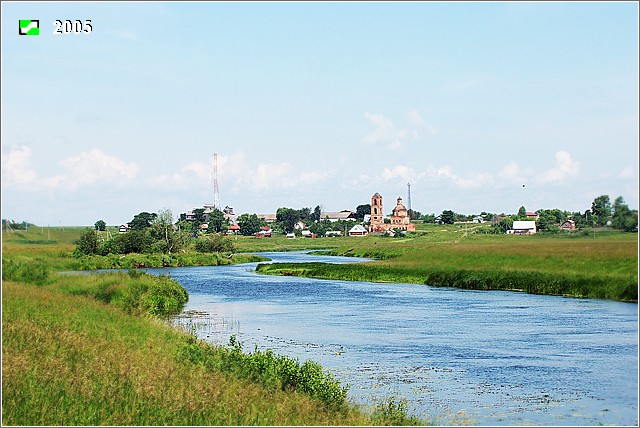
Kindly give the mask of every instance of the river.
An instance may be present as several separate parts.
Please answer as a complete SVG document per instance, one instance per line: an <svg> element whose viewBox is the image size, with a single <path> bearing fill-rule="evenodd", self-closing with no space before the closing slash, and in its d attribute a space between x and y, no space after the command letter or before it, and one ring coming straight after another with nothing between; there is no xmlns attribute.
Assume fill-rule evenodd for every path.
<svg viewBox="0 0 640 428"><path fill-rule="evenodd" d="M271 348L276 353L317 361L349 387L349 397L356 402L369 405L390 396L407 399L410 412L441 425L465 424L482 425L638 425L638 305L602 300L555 297L500 291L473 291L420 285L317 280L308 278L259 275L254 272L256 263L229 266L147 269L151 273L165 273L181 283L190 293L189 301L174 323L195 330L199 337L218 344L227 344L231 334L236 334L246 350ZM288 253L260 253L275 262L308 261L351 263L360 260L353 258L309 255L303 252Z"/></svg>

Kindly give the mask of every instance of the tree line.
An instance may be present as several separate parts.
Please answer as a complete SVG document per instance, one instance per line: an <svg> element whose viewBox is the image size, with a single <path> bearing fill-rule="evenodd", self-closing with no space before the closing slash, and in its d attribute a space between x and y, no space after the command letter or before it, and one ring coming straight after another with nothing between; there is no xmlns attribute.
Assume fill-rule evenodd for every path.
<svg viewBox="0 0 640 428"><path fill-rule="evenodd" d="M577 229L609 226L613 228L629 232L637 231L638 221L638 210L631 210L622 196L618 196L612 204L609 195L602 195L595 198L591 205L591 208L584 211L571 212L558 209L540 209L536 211L537 218L536 223L538 229L548 231L558 230L561 225L568 220L573 220ZM513 221L530 219L524 206L521 206L515 215L500 215L483 212L479 215L486 221L493 221L495 228L499 231L505 231L512 228ZM458 214L451 210L444 210L439 219L433 215L423 221L434 223L439 220L442 224L452 224L458 221L472 221L475 215L468 215Z"/></svg>

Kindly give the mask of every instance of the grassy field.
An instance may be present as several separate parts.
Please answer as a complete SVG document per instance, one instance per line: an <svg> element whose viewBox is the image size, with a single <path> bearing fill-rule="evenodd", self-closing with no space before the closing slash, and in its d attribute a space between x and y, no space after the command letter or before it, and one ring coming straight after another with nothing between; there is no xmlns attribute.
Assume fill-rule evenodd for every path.
<svg viewBox="0 0 640 428"><path fill-rule="evenodd" d="M327 254L369 257L378 260L371 263L346 265L298 264L294 265L276 264L258 266L261 273L311 276L319 278L387 282L402 282L476 289L501 289L534 293L611 299L625 301L637 301L638 279L638 234L611 231L552 235L513 236L474 233L473 229L463 226L438 226L422 227L418 234L404 238L366 237L314 239L314 248L328 248ZM245 241L246 251L252 250L251 242Z"/></svg>
<svg viewBox="0 0 640 428"><path fill-rule="evenodd" d="M258 360L267 368L275 368L263 354L239 358L234 348L213 348L151 316L133 316L118 305L109 304L78 292L83 289L92 289L100 279L90 276L67 278L66 284L36 285L6 281L2 283L3 323L2 346L2 425L9 425L336 425L414 424L418 421L405 415L400 404L367 412L345 403L339 406L329 406L326 399L312 397L301 385L289 383L285 389L280 383L266 382L264 372L251 370ZM216 361L226 362L227 366L211 365ZM310 378L323 380L312 371ZM291 365L298 367L295 361L284 359Z"/></svg>
<svg viewBox="0 0 640 428"><path fill-rule="evenodd" d="M179 310L188 297L186 290L168 277L150 275L134 270L93 275L68 274L56 272L74 267L73 242L85 228L68 228L48 231L33 228L26 232L3 233L2 330L2 425L316 425L415 425L423 422L406 414L406 403L392 398L366 410L346 401L347 390L317 364L258 350L246 353L235 339L228 346L216 347L199 340L189 333L171 327L160 318Z"/></svg>

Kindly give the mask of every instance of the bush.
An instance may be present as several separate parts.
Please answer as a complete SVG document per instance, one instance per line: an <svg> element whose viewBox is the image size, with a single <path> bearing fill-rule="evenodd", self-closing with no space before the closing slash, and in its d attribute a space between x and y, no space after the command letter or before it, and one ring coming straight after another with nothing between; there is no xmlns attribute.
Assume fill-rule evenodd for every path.
<svg viewBox="0 0 640 428"><path fill-rule="evenodd" d="M195 244L195 249L200 252L208 253L221 252L234 252L235 248L231 240L225 237L223 237L217 234L212 235L204 238L199 239Z"/></svg>
<svg viewBox="0 0 640 428"><path fill-rule="evenodd" d="M74 255L78 256L85 255L90 255L97 254L99 249L98 242L98 236L95 230L87 229L85 232L84 231L76 242L75 240L76 248L74 251Z"/></svg>
<svg viewBox="0 0 640 428"><path fill-rule="evenodd" d="M309 360L301 364L294 358L282 355L276 355L269 349L263 352L256 348L253 353L243 354L242 345L233 334L230 339L229 344L223 347L215 347L204 342L198 342L193 335L177 354L180 359L186 358L196 364L201 364L211 370L219 370L232 373L239 377L263 384L268 387L284 390L293 390L302 392L321 401L330 408L337 410L346 408L347 404L346 400L347 388L341 387L338 381L329 373L325 373L320 365L315 362Z"/></svg>
<svg viewBox="0 0 640 428"><path fill-rule="evenodd" d="M10 281L23 282L38 285L45 285L51 282L50 273L50 269L43 259L34 259L33 261L21 262L16 262L12 260L2 258L2 281Z"/></svg>

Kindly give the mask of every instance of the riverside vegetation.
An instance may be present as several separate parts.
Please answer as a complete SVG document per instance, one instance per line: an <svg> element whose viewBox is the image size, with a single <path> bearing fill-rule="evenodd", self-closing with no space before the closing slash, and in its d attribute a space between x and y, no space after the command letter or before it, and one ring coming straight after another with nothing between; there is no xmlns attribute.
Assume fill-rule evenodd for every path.
<svg viewBox="0 0 640 428"><path fill-rule="evenodd" d="M407 415L406 402L391 398L372 409L363 409L346 401L347 389L315 363L273 354L270 350L245 352L233 336L228 346L214 346L199 340L192 334L169 326L160 319L179 310L188 298L186 290L167 276L155 276L136 271L89 275L57 273L71 266L68 254L82 229L43 232L37 230L3 235L2 305L3 309L2 364L2 425L389 425L417 425L422 421Z"/></svg>
<svg viewBox="0 0 640 428"><path fill-rule="evenodd" d="M567 234L515 236L470 233L468 227L461 225L434 227L423 227L418 233L399 238L372 236L337 240L334 248L323 252L324 254L368 257L378 260L367 263L333 265L320 263L289 264L281 263L258 265L257 271L266 274L299 275L326 279L410 283L483 290L506 290L532 293L637 302L638 290L638 234L604 230Z"/></svg>

